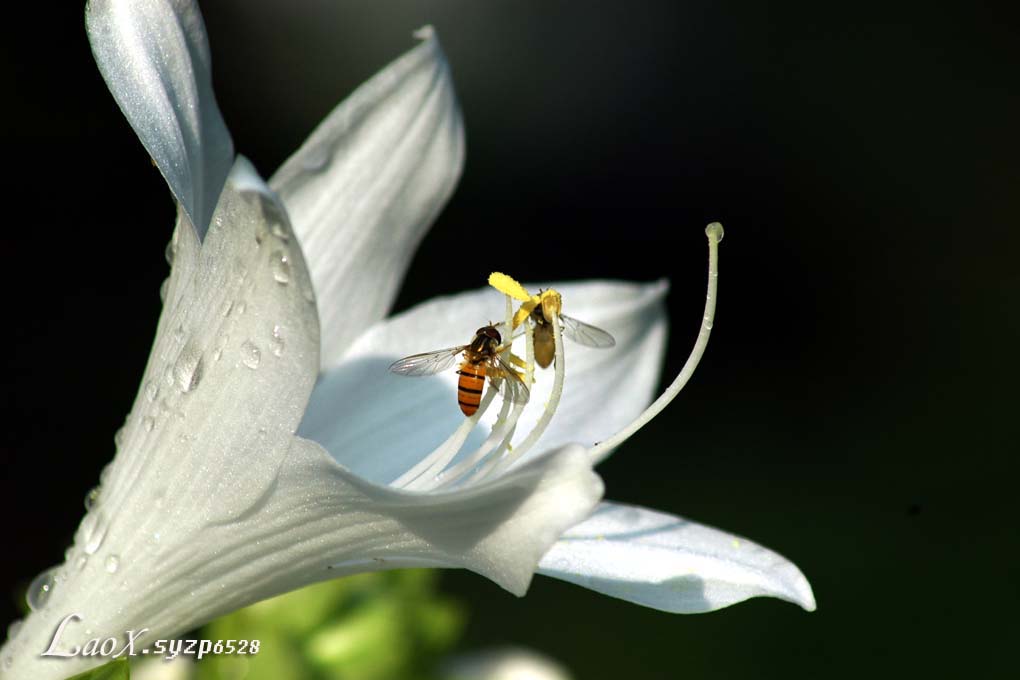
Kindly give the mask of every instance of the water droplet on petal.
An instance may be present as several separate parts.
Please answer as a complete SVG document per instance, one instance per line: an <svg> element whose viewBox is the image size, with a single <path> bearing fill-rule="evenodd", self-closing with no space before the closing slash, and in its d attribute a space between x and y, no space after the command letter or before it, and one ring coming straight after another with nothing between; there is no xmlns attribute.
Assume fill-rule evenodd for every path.
<svg viewBox="0 0 1020 680"><path fill-rule="evenodd" d="M112 574L117 572L120 564L120 558L116 555L111 555L106 558L105 565L106 571Z"/></svg>
<svg viewBox="0 0 1020 680"><path fill-rule="evenodd" d="M154 429L155 425L155 419L151 416L145 416L142 420L142 426L146 432L150 432Z"/></svg>
<svg viewBox="0 0 1020 680"><path fill-rule="evenodd" d="M111 462L104 466L104 467L101 471L99 479L100 482L99 486L102 487L106 485L112 473L113 464Z"/></svg>
<svg viewBox="0 0 1020 680"><path fill-rule="evenodd" d="M288 255L283 251L274 251L271 257L271 265L274 280L283 285L289 284L291 276L290 265Z"/></svg>
<svg viewBox="0 0 1020 680"><path fill-rule="evenodd" d="M249 340L244 342L241 347L241 360L244 365L253 370L258 368L261 358L261 352L257 346Z"/></svg>
<svg viewBox="0 0 1020 680"><path fill-rule="evenodd" d="M320 145L302 157L302 169L307 172L319 172L326 168L331 158L330 148L326 145Z"/></svg>
<svg viewBox="0 0 1020 680"><path fill-rule="evenodd" d="M31 610L35 611L41 608L46 604L55 585L55 575L58 567L54 567L44 571L34 578L29 586L26 595L26 602Z"/></svg>
<svg viewBox="0 0 1020 680"><path fill-rule="evenodd" d="M192 345L188 344L183 348L174 365L173 370L174 380L181 392L188 393L197 387L202 377L203 370L201 353Z"/></svg>
<svg viewBox="0 0 1020 680"><path fill-rule="evenodd" d="M95 507L90 513L86 515L81 524L80 530L83 544L82 548L85 554L90 555L95 554L101 546L106 534L108 530L108 525L102 511Z"/></svg>
<svg viewBox="0 0 1020 680"><path fill-rule="evenodd" d="M80 571L86 566L87 561L87 557L84 555L80 555L77 559L75 563L76 568Z"/></svg>
<svg viewBox="0 0 1020 680"><path fill-rule="evenodd" d="M170 280L168 276L161 284L159 290L159 294L161 302L165 303L168 291Z"/></svg>
<svg viewBox="0 0 1020 680"><path fill-rule="evenodd" d="M244 314L246 310L246 305L244 301L239 301L235 307L236 316L240 316Z"/></svg>
<svg viewBox="0 0 1020 680"><path fill-rule="evenodd" d="M90 511L94 506L98 500L101 488L97 485L87 493L84 499L84 504L86 511Z"/></svg>
<svg viewBox="0 0 1020 680"><path fill-rule="evenodd" d="M255 226L255 233L254 235L256 243L260 247L268 234L268 231L263 221L259 221Z"/></svg>
<svg viewBox="0 0 1020 680"><path fill-rule="evenodd" d="M224 301L221 307L221 314L224 318L228 317L233 307L233 302L230 300L224 300Z"/></svg>
<svg viewBox="0 0 1020 680"><path fill-rule="evenodd" d="M114 436L114 441L115 447L119 449L122 447L125 435L126 426L122 426L122 427L118 429Z"/></svg>
<svg viewBox="0 0 1020 680"><path fill-rule="evenodd" d="M150 380L145 383L145 394L146 398L149 402L153 402L157 398L159 391L158 385L154 381Z"/></svg>
<svg viewBox="0 0 1020 680"><path fill-rule="evenodd" d="M285 344L281 335L281 327L278 325L274 325L272 334L272 338L270 341L270 349L273 355L277 357L281 357L285 348Z"/></svg>
<svg viewBox="0 0 1020 680"><path fill-rule="evenodd" d="M10 623L7 629L8 640L13 640L17 636L21 629L23 623L21 619L17 619ZM7 662L10 657L4 660L5 667L10 667Z"/></svg>
<svg viewBox="0 0 1020 680"><path fill-rule="evenodd" d="M165 257L167 264L172 267L176 256L176 239L172 238L167 244L164 251Z"/></svg>
<svg viewBox="0 0 1020 680"><path fill-rule="evenodd" d="M284 227L283 223L275 220L271 225L271 230L272 234L284 242L288 242L290 237L288 231Z"/></svg>

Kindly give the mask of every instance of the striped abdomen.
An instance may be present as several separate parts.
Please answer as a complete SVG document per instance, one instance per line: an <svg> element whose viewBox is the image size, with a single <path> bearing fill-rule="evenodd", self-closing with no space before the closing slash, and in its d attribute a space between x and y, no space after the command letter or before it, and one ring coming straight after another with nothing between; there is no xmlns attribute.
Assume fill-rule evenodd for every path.
<svg viewBox="0 0 1020 680"><path fill-rule="evenodd" d="M458 402L463 413L467 416L473 415L478 409L484 389L486 370L486 366L484 362L473 363L465 360L458 371L459 375L458 388Z"/></svg>

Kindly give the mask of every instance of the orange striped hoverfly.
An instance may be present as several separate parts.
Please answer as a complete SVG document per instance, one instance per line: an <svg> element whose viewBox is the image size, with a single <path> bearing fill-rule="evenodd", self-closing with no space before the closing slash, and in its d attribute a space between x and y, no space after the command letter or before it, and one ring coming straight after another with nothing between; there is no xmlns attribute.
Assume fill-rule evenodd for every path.
<svg viewBox="0 0 1020 680"><path fill-rule="evenodd" d="M508 347L500 345L502 338L496 326L488 325L477 330L470 344L405 357L391 364L390 371L400 375L415 377L432 375L451 368L460 354L465 355L458 371L458 403L465 416L471 416L477 411L481 400L486 376L503 397L510 402L524 404L529 400L529 389L511 365L499 355Z"/></svg>

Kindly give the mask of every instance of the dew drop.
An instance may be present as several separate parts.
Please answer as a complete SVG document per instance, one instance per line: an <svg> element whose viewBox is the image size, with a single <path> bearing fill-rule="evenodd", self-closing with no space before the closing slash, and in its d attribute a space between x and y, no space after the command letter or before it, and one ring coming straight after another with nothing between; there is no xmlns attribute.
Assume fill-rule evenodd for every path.
<svg viewBox="0 0 1020 680"><path fill-rule="evenodd" d="M151 416L145 416L142 420L142 426L146 432L152 432L155 426L155 419Z"/></svg>
<svg viewBox="0 0 1020 680"><path fill-rule="evenodd" d="M240 316L244 314L246 310L246 306L245 302L239 301L235 307L236 316Z"/></svg>
<svg viewBox="0 0 1020 680"><path fill-rule="evenodd" d="M271 225L271 230L272 234L284 242L288 242L290 237L282 222L278 221L274 221Z"/></svg>
<svg viewBox="0 0 1020 680"><path fill-rule="evenodd" d="M23 624L22 620L18 619L10 623L7 629L8 640L12 640L17 636L21 629ZM4 661L5 667L9 667L8 661L9 657Z"/></svg>
<svg viewBox="0 0 1020 680"><path fill-rule="evenodd" d="M270 341L270 349L273 355L277 357L281 357L285 348L285 344L281 336L281 327L278 325L274 325L272 334L272 338Z"/></svg>
<svg viewBox="0 0 1020 680"><path fill-rule="evenodd" d="M161 284L159 290L159 294L161 302L165 303L168 291L170 279L168 276Z"/></svg>
<svg viewBox="0 0 1020 680"><path fill-rule="evenodd" d="M168 265L173 266L176 255L176 249L177 251L176 243L173 237L167 244L164 252L166 261Z"/></svg>
<svg viewBox="0 0 1020 680"><path fill-rule="evenodd" d="M86 515L81 524L80 530L82 533L83 552L87 555L95 554L100 548L108 530L108 525L102 511L95 507L90 513Z"/></svg>
<svg viewBox="0 0 1020 680"><path fill-rule="evenodd" d="M178 325L178 327L174 330L173 335L173 340L179 344L183 342L185 337L185 331L183 325Z"/></svg>
<svg viewBox="0 0 1020 680"><path fill-rule="evenodd" d="M230 300L224 300L224 301L221 307L221 316L225 318L228 317L233 307L233 302Z"/></svg>
<svg viewBox="0 0 1020 680"><path fill-rule="evenodd" d="M283 251L278 250L274 252L271 258L271 265L274 280L278 283L284 285L289 283L291 276L291 270L288 255Z"/></svg>
<svg viewBox="0 0 1020 680"><path fill-rule="evenodd" d="M34 578L29 586L26 595L26 601L29 607L33 611L38 610L44 606L48 600L55 585L57 566L44 571Z"/></svg>
<svg viewBox="0 0 1020 680"><path fill-rule="evenodd" d="M301 165L304 171L316 173L325 169L330 161L331 157L330 149L325 145L321 145L311 152L304 155Z"/></svg>
<svg viewBox="0 0 1020 680"><path fill-rule="evenodd" d="M122 447L125 435L126 426L122 426L122 427L118 429L114 436L114 441L115 447L119 449Z"/></svg>
<svg viewBox="0 0 1020 680"><path fill-rule="evenodd" d="M158 385L154 381L150 380L145 383L145 393L146 399L150 402L155 401L158 395L159 391Z"/></svg>
<svg viewBox="0 0 1020 680"><path fill-rule="evenodd" d="M97 486L91 489L86 495L84 499L84 504L86 511L90 511L95 505L99 497L101 487Z"/></svg>
<svg viewBox="0 0 1020 680"><path fill-rule="evenodd" d="M268 234L268 231L265 226L264 222L260 221L255 225L255 232L254 237L257 245L260 247L263 242Z"/></svg>
<svg viewBox="0 0 1020 680"><path fill-rule="evenodd" d="M120 558L116 555L111 555L106 558L105 565L106 571L111 574L116 573L119 568L120 564Z"/></svg>
<svg viewBox="0 0 1020 680"><path fill-rule="evenodd" d="M173 367L173 373L174 381L181 392L186 393L190 392L197 387L202 377L203 369L201 353L192 345L188 344L181 351Z"/></svg>
<svg viewBox="0 0 1020 680"><path fill-rule="evenodd" d="M261 352L257 346L249 340L243 343L241 347L241 360L244 365L253 370L258 368L261 358Z"/></svg>
<svg viewBox="0 0 1020 680"><path fill-rule="evenodd" d="M113 463L111 462L104 466L104 467L101 471L99 479L100 483L99 486L101 487L105 486L108 482L112 474Z"/></svg>
<svg viewBox="0 0 1020 680"><path fill-rule="evenodd" d="M76 568L80 571L86 566L88 560L85 555L80 555L77 559L75 563Z"/></svg>

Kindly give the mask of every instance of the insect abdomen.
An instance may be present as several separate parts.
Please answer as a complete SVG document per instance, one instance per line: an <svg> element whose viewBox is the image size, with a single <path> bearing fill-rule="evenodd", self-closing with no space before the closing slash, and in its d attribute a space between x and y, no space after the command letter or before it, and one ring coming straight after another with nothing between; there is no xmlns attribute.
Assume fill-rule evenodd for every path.
<svg viewBox="0 0 1020 680"><path fill-rule="evenodd" d="M478 409L481 400L485 382L485 363L473 363L466 361L461 366L458 372L460 376L458 383L458 402L463 413L467 416L473 415Z"/></svg>

